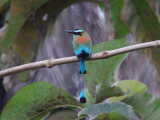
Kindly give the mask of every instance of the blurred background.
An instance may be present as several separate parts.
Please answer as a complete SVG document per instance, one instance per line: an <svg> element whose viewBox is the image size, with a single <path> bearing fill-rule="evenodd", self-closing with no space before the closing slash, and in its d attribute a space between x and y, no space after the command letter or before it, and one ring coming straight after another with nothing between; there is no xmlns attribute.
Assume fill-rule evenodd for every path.
<svg viewBox="0 0 160 120"><path fill-rule="evenodd" d="M80 28L85 30L90 34L93 44L94 45L104 41L107 41L120 38L127 38L130 45L139 43L152 41L160 39L160 0L84 0L64 0L66 1L58 0L15 0L17 1L9 0L0 0L0 70L1 70L27 63L53 58L60 58L74 55L72 44L72 36L66 33L65 30L70 29L75 29ZM42 68L24 72L5 77L0 79L0 109L2 109L3 105L21 88L28 84L39 81L47 81L66 90L74 96L78 96L81 90L86 87L82 77L79 73L79 63L71 63L69 64L61 65L50 68ZM117 80L131 79L143 82L148 86L148 93L153 93L156 97L160 97L160 50L155 48L151 49L147 49L139 51L135 51L130 53L120 66L115 76Z"/></svg>

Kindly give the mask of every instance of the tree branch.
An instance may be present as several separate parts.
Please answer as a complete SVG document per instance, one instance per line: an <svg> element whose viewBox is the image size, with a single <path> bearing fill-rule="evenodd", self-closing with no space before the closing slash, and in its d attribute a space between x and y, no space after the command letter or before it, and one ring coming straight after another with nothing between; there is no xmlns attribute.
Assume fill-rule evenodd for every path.
<svg viewBox="0 0 160 120"><path fill-rule="evenodd" d="M11 75L17 73L29 70L45 67L51 68L52 67L58 65L70 63L77 62L79 61L77 57L75 56L71 56L73 57L68 57L56 59L51 58L51 59L35 62L22 65L10 68L3 70L0 71L0 78L3 77ZM155 40L157 41L143 43L129 46L113 50L107 51L103 51L98 53L92 54L91 58L86 61L101 59L106 59L113 56L129 52L142 49L156 47L160 47L160 40Z"/></svg>

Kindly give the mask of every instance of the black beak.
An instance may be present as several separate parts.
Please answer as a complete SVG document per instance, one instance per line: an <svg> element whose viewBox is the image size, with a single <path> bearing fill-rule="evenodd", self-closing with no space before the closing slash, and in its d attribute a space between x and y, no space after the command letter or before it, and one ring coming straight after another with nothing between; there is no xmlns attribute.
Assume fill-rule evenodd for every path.
<svg viewBox="0 0 160 120"><path fill-rule="evenodd" d="M69 33L74 34L74 30L64 30Z"/></svg>

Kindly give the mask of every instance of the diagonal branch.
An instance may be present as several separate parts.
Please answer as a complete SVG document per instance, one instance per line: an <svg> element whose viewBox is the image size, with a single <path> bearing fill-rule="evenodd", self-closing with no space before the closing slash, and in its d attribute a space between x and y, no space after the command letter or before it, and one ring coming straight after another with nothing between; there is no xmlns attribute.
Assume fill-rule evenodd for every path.
<svg viewBox="0 0 160 120"><path fill-rule="evenodd" d="M0 71L0 78L3 77L11 75L17 73L29 70L45 67L51 68L52 67L58 65L70 63L77 62L79 61L77 57L75 56L71 56L73 57L68 57L56 59L51 58L51 59L35 62L22 65L10 68ZM104 51L97 53L93 54L90 59L89 59L86 61L101 59L106 59L113 56L129 52L142 49L156 47L160 47L160 40L155 40L157 41L142 43L138 44L125 47L113 50L108 51Z"/></svg>

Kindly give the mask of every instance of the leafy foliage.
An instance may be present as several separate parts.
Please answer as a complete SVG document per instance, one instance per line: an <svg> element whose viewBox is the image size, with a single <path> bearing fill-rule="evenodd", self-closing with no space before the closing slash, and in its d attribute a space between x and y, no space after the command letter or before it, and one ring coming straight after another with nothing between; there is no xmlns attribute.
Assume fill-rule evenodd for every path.
<svg viewBox="0 0 160 120"><path fill-rule="evenodd" d="M107 120L105 119L110 120L128 120L126 117L121 114L117 112L113 112L115 111L105 114L102 114L97 117L96 120Z"/></svg>
<svg viewBox="0 0 160 120"><path fill-rule="evenodd" d="M77 117L77 112L74 110L67 109L61 108L62 109L58 109L52 112L52 114L45 119L47 120L75 120Z"/></svg>
<svg viewBox="0 0 160 120"><path fill-rule="evenodd" d="M121 114L117 112L112 112L108 113L107 114L105 113L98 116L95 120L128 120L126 117Z"/></svg>
<svg viewBox="0 0 160 120"><path fill-rule="evenodd" d="M104 103L100 103L98 104L92 105L81 110L78 114L79 116L82 115L86 115L90 116L90 119L94 119L98 116L102 114L112 112L114 111L120 113L130 120L139 120L139 116L135 113L131 106L124 104L126 103L118 102L109 103L107 102L102 102Z"/></svg>
<svg viewBox="0 0 160 120"><path fill-rule="evenodd" d="M13 120L22 120L31 119L35 118L40 115L54 109L59 108L63 106L65 107L67 105L80 105L77 101L77 100L73 98L70 94L67 93L63 90L54 86L51 84L47 82L38 82L29 85L23 88L15 94L12 98L7 104L4 109L1 116L1 119L8 120L12 119Z"/></svg>
<svg viewBox="0 0 160 120"><path fill-rule="evenodd" d="M133 106L134 110L143 118L141 119L148 120L159 120L160 118L160 113L159 115L160 109L160 99L155 98L154 96L150 94L139 93L135 94L135 95L125 99L125 100L122 101L125 102L125 103L130 105Z"/></svg>
<svg viewBox="0 0 160 120"><path fill-rule="evenodd" d="M111 14L112 16L113 23L115 34L115 38L124 38L130 31L128 28L123 22L121 18L120 13L122 9L124 4L124 0L119 0L117 5L117 0L109 0L111 13L113 14Z"/></svg>
<svg viewBox="0 0 160 120"><path fill-rule="evenodd" d="M11 17L9 21L9 24L7 32L4 39L1 43L1 50L4 51L8 50L8 49L11 45L13 40L26 20L32 13L34 9L35 10L45 3L46 2L48 1L46 0L41 0L35 1L37 0L30 1L26 0L20 1L22 0L18 0L16 1L11 1L11 5L10 3L11 9ZM3 47L4 46L6 47Z"/></svg>
<svg viewBox="0 0 160 120"><path fill-rule="evenodd" d="M135 36L138 41L138 42L142 43L143 42L148 42L160 39L160 33L159 35L160 28L160 24L156 16L153 11L145 0L130 0L128 3L126 0L121 14L122 18L125 23L130 29ZM160 58L159 53L160 55L160 50L158 49L153 48L151 49L146 49L144 50L147 55L154 64L157 69L159 75L160 73Z"/></svg>
<svg viewBox="0 0 160 120"><path fill-rule="evenodd" d="M49 19L47 23L42 20L42 16L43 17L45 13L47 13L49 17L47 18L54 20L55 20L57 15L66 7L72 4L84 0L79 0L75 1L73 0L67 1L63 1L63 4L61 4L61 1L57 0L52 1L46 0L17 0L15 1L11 1L10 4L10 11L9 11L11 15L9 21L8 28L6 34L4 38L1 42L0 44L0 48L2 53L7 51L11 47L14 42L15 39L17 39L21 41L18 43L26 47L26 41L22 39L26 38L26 36L29 37L27 40L27 41L29 40L30 45L36 44L32 41L33 40L37 40L38 35L37 34L37 27L42 26L40 27L44 27L44 31L45 29L45 28L49 23ZM30 31L27 30L27 32L28 33L23 33L23 29L25 29L25 32L28 27ZM20 47L22 49L24 48L19 45L17 48L18 50L16 51L19 51L18 47ZM34 19L35 19L36 17L36 19L35 23L31 20ZM31 38L31 42L29 38L31 37ZM30 16L31 18L30 20L29 18ZM47 6L44 5L48 4L47 5ZM54 19L52 18L53 16L54 18ZM38 28L41 29L43 29L42 28ZM24 34L22 35L21 35L22 33ZM28 48L27 50L29 50ZM3 5L3 2L2 3ZM44 6L46 7L43 7ZM57 7L58 6L60 7ZM39 9L40 8L42 9ZM51 10L52 9L54 10ZM35 24L36 23L36 26ZM25 25L26 24L28 25Z"/></svg>
<svg viewBox="0 0 160 120"><path fill-rule="evenodd" d="M115 91L116 94L122 95L123 93L119 91L119 89L115 87L114 88L116 89L114 89L111 87L114 82L114 75L121 62L124 60L127 55L128 54L124 54L120 55L113 57L109 59L104 60L88 61L86 65L88 69L87 68L87 73L84 77L85 81L86 81L87 87L89 91L93 98L94 97L95 97L96 88L99 83L102 83L103 85L103 87L101 87L103 92L104 96L111 96L110 92L114 90L118 90L117 92ZM93 47L92 52L93 50L93 54L94 53L106 50L110 50L122 47L129 45L128 44L126 40L127 39L118 39L116 40L110 41L101 43L94 46ZM100 92L97 92L97 94L100 94ZM98 90L96 91L100 91L102 90ZM113 95L114 97L114 92ZM98 99L97 101L99 101Z"/></svg>
<svg viewBox="0 0 160 120"><path fill-rule="evenodd" d="M107 100L114 102L112 101L116 102L114 101L120 101L130 96L132 96L137 93L143 93L147 91L147 86L140 82L133 80L122 80L124 81L120 81L115 84L116 87L117 85L120 89L121 87L121 90L126 94L122 96L120 96L112 97Z"/></svg>
<svg viewBox="0 0 160 120"><path fill-rule="evenodd" d="M99 103L104 101L105 99L115 96L120 96L124 95L124 93L120 88L116 86L111 87L104 85L106 84L100 83L101 84L97 85L96 90L95 103Z"/></svg>

